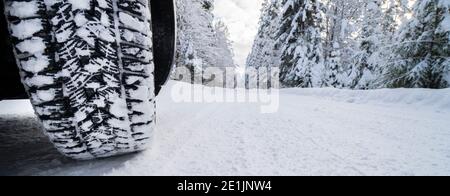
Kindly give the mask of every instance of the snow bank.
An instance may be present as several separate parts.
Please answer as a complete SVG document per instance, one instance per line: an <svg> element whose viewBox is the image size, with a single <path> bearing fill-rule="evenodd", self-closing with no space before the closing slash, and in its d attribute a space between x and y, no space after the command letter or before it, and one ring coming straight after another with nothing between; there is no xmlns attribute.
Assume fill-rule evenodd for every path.
<svg viewBox="0 0 450 196"><path fill-rule="evenodd" d="M444 110L450 111L450 89L435 90L433 89L391 89L369 90L346 90L330 88L324 88L320 89L285 89L281 92L303 96L311 96L323 99L327 99L335 101L340 101L349 103L364 104L379 104L383 105L388 104L402 105L419 108L424 108Z"/></svg>
<svg viewBox="0 0 450 196"><path fill-rule="evenodd" d="M9 115L20 116L24 115L33 116L34 114L34 112L29 100L10 100L6 101L0 101L0 115Z"/></svg>

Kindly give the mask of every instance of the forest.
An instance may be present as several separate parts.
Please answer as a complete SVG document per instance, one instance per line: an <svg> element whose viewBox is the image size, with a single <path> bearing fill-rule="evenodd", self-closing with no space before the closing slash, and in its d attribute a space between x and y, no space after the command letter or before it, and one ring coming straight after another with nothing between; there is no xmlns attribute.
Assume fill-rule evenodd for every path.
<svg viewBox="0 0 450 196"><path fill-rule="evenodd" d="M173 78L179 80L192 83L200 83L212 86L226 86L221 82L214 81L214 78L208 77L203 74L205 69L213 67L222 70L224 73L226 68L235 68L235 64L233 60L233 53L230 42L228 38L228 33L227 26L222 22L214 17L213 11L214 7L214 0L193 0L191 1L177 0L177 20L178 26L177 33L178 37L177 46L176 64L178 68L182 67L189 71L189 77L181 78L178 75L187 75L182 73L178 73L176 68L173 74ZM229 74L234 74L234 72Z"/></svg>
<svg viewBox="0 0 450 196"><path fill-rule="evenodd" d="M317 88L328 87L355 89L401 88L430 88L437 89L450 87L450 1L446 0L329 0L265 0L261 14L259 31L254 43L253 49L247 60L247 66L256 69L277 67L280 71L280 82L283 87Z"/></svg>

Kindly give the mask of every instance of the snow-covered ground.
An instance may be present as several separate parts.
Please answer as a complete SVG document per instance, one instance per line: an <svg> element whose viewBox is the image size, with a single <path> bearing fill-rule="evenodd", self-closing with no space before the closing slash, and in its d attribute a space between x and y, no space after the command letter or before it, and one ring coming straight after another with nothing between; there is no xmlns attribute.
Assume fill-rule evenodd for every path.
<svg viewBox="0 0 450 196"><path fill-rule="evenodd" d="M172 101L170 91L175 82L171 82L158 99L158 127L151 149L141 153L95 161L79 162L66 159L58 154L39 131L39 126L32 113L29 104L23 101L8 101L0 103L0 175L450 175L450 89L442 90L406 89L392 90L354 91L327 89L286 89L281 91L279 112L271 114L260 114L259 104L241 103L176 103Z"/></svg>

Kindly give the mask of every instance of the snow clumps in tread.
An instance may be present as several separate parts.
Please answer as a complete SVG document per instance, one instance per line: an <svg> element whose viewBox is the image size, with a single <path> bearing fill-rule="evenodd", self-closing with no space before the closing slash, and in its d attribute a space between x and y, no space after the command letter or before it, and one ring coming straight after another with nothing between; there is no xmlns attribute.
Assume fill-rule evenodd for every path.
<svg viewBox="0 0 450 196"><path fill-rule="evenodd" d="M61 153L76 159L90 159L110 156L143 150L150 139L154 128L155 111L152 43L151 24L148 0L5 0L6 13L22 78L36 112L42 123L46 133Z"/></svg>

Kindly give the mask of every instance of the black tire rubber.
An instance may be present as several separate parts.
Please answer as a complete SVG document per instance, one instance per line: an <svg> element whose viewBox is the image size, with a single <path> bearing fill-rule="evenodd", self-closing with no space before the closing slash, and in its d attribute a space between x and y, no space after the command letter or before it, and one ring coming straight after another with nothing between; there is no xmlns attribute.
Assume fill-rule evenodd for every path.
<svg viewBox="0 0 450 196"><path fill-rule="evenodd" d="M59 151L69 157L83 160L117 155L144 150L151 139L155 126L154 70L150 13L148 0L4 0L6 14L14 47L15 56L21 73L21 77L36 113L42 123L44 130Z"/></svg>

